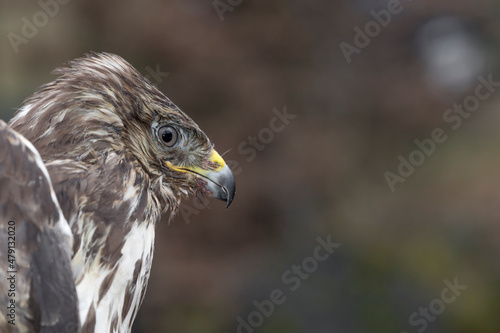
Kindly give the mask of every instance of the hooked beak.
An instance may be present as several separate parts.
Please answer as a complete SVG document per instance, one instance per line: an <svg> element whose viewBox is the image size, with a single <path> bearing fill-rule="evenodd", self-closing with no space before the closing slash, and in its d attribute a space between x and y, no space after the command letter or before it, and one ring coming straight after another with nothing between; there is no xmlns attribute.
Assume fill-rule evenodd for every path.
<svg viewBox="0 0 500 333"><path fill-rule="evenodd" d="M235 195L235 181L232 173L228 166L221 156L213 149L209 161L209 165L213 167L208 170L196 166L194 167L175 167L169 162L167 162L172 169L183 172L189 172L194 174L205 180L207 184L205 187L211 194L215 198L226 202L226 208L228 208L233 200Z"/></svg>

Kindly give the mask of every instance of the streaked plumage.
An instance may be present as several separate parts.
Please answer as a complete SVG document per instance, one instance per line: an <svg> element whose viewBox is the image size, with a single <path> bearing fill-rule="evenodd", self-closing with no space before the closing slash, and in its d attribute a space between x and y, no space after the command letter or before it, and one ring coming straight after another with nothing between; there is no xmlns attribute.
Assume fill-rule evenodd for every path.
<svg viewBox="0 0 500 333"><path fill-rule="evenodd" d="M57 247L42 244L42 250L34 244L35 255L39 252L48 255L63 254L70 264L74 283L70 288L75 289L80 332L128 332L143 299L147 284L153 255L155 225L163 213L175 214L182 196L190 194L207 194L226 201L229 206L234 196L234 180L226 164L215 151L211 142L195 123L121 57L109 54L92 54L72 62L69 67L55 70L61 77L44 86L26 102L9 124L11 129L0 127L0 139L10 145L0 161L0 181L2 196L0 215L2 226L9 220L16 219L27 225L34 224L43 228L50 226L69 226L71 234L66 235L60 230L54 233L61 240ZM38 191L51 192L50 181L57 200L51 199L52 215L60 214L58 203L63 214L58 220L39 211L31 220L25 218L25 209L17 209L17 216L11 212L11 206L17 202L11 192L21 191L19 199L33 195ZM45 324L35 315L43 305L28 302L20 307L32 333ZM16 132L20 133L36 147L50 176L45 183L18 183L15 177L34 177L44 171L34 149ZM29 300L34 287L29 285L34 263L29 261L26 265L23 297ZM30 166L24 174L10 174L9 169L20 162ZM10 328L2 314L0 310L0 328ZM29 260L31 254L22 251L21 256ZM3 186L16 181L17 187ZM48 293L57 293L59 287L55 287ZM53 327L47 326L47 332L53 332ZM34 240L26 239L30 247ZM67 322L67 318L57 318ZM3 239L5 230L1 229ZM0 288L4 287L2 278Z"/></svg>

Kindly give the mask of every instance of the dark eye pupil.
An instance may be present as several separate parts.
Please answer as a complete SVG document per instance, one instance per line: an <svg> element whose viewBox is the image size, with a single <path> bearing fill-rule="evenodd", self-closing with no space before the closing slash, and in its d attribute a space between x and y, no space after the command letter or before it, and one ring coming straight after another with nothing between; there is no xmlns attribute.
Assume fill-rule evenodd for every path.
<svg viewBox="0 0 500 333"><path fill-rule="evenodd" d="M165 131L164 131L162 135L162 139L165 143L169 143L171 142L173 138L173 134L171 130L170 129Z"/></svg>
<svg viewBox="0 0 500 333"><path fill-rule="evenodd" d="M178 133L173 127L169 126L166 126L159 129L158 135L166 146L170 147L174 146L177 142L178 137Z"/></svg>

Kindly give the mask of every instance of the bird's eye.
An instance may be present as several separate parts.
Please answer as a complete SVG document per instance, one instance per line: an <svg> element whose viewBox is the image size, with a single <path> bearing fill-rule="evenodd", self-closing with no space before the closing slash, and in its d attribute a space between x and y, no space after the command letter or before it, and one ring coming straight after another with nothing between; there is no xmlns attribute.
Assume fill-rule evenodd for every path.
<svg viewBox="0 0 500 333"><path fill-rule="evenodd" d="M177 142L178 138L178 134L176 130L173 127L169 126L164 126L159 129L158 134L159 137L162 141L167 147L171 147L175 145Z"/></svg>

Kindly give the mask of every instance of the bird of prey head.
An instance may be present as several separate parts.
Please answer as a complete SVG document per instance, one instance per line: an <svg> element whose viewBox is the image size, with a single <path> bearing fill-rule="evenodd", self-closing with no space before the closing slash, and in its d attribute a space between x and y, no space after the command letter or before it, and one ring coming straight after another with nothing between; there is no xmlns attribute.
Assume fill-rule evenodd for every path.
<svg viewBox="0 0 500 333"><path fill-rule="evenodd" d="M11 127L23 134L41 150L41 156L48 160L67 158L85 160L111 149L121 152L139 164L152 179L159 198L166 199L165 208L175 211L181 194L204 193L225 201L227 206L231 205L235 190L234 180L230 170L198 125L128 63L117 55L102 53L74 60L68 68L57 69L53 72L61 75L57 80L45 86L26 102L21 111L11 123Z"/></svg>
<svg viewBox="0 0 500 333"><path fill-rule="evenodd" d="M10 137L23 136L32 143L39 154L50 177L45 188L38 182L27 182L22 191L10 189L14 194L54 193L64 217L58 225L69 226L73 239L67 239L67 233L59 236L58 228L38 242L20 250L19 255L25 259L19 270L25 284L21 289L29 294L22 299L31 299L22 307L26 325L45 329L51 332L64 328L64 319L57 313L67 313L69 309L77 308L79 332L129 332L145 293L153 254L155 225L163 212L176 213L181 197L190 194L205 194L224 201L228 207L234 198L235 185L232 173L209 139L196 123L183 112L127 62L117 55L93 53L85 57L70 62L69 66L55 71L59 76L56 80L43 86L27 100L9 124L9 131L0 132ZM57 267L71 267L74 285L65 289L64 294L73 297L49 297L58 292L51 276L42 273L50 269L40 270L37 284L29 283L39 271L32 267L51 267L51 254L69 262ZM12 203L0 202L1 221L17 220L23 225L35 225L38 231L51 224L47 213L27 218L20 209L11 209ZM21 162L2 159L0 167L0 183L20 184L15 178L17 174L1 173L10 168L9 161L16 165ZM9 151L16 151L15 159L26 159L25 164L34 170L37 166L26 157L24 145L13 145ZM60 298L70 300L77 299L77 305L46 301ZM0 328L3 329L4 318L0 314ZM8 193L4 193L3 198L14 198ZM54 249L56 243L58 248L64 247L64 251ZM29 290L36 286L43 290ZM33 186L32 191L27 191L27 186ZM68 253L68 259L59 254ZM65 277L70 273L59 272ZM36 178L40 172L30 175Z"/></svg>

